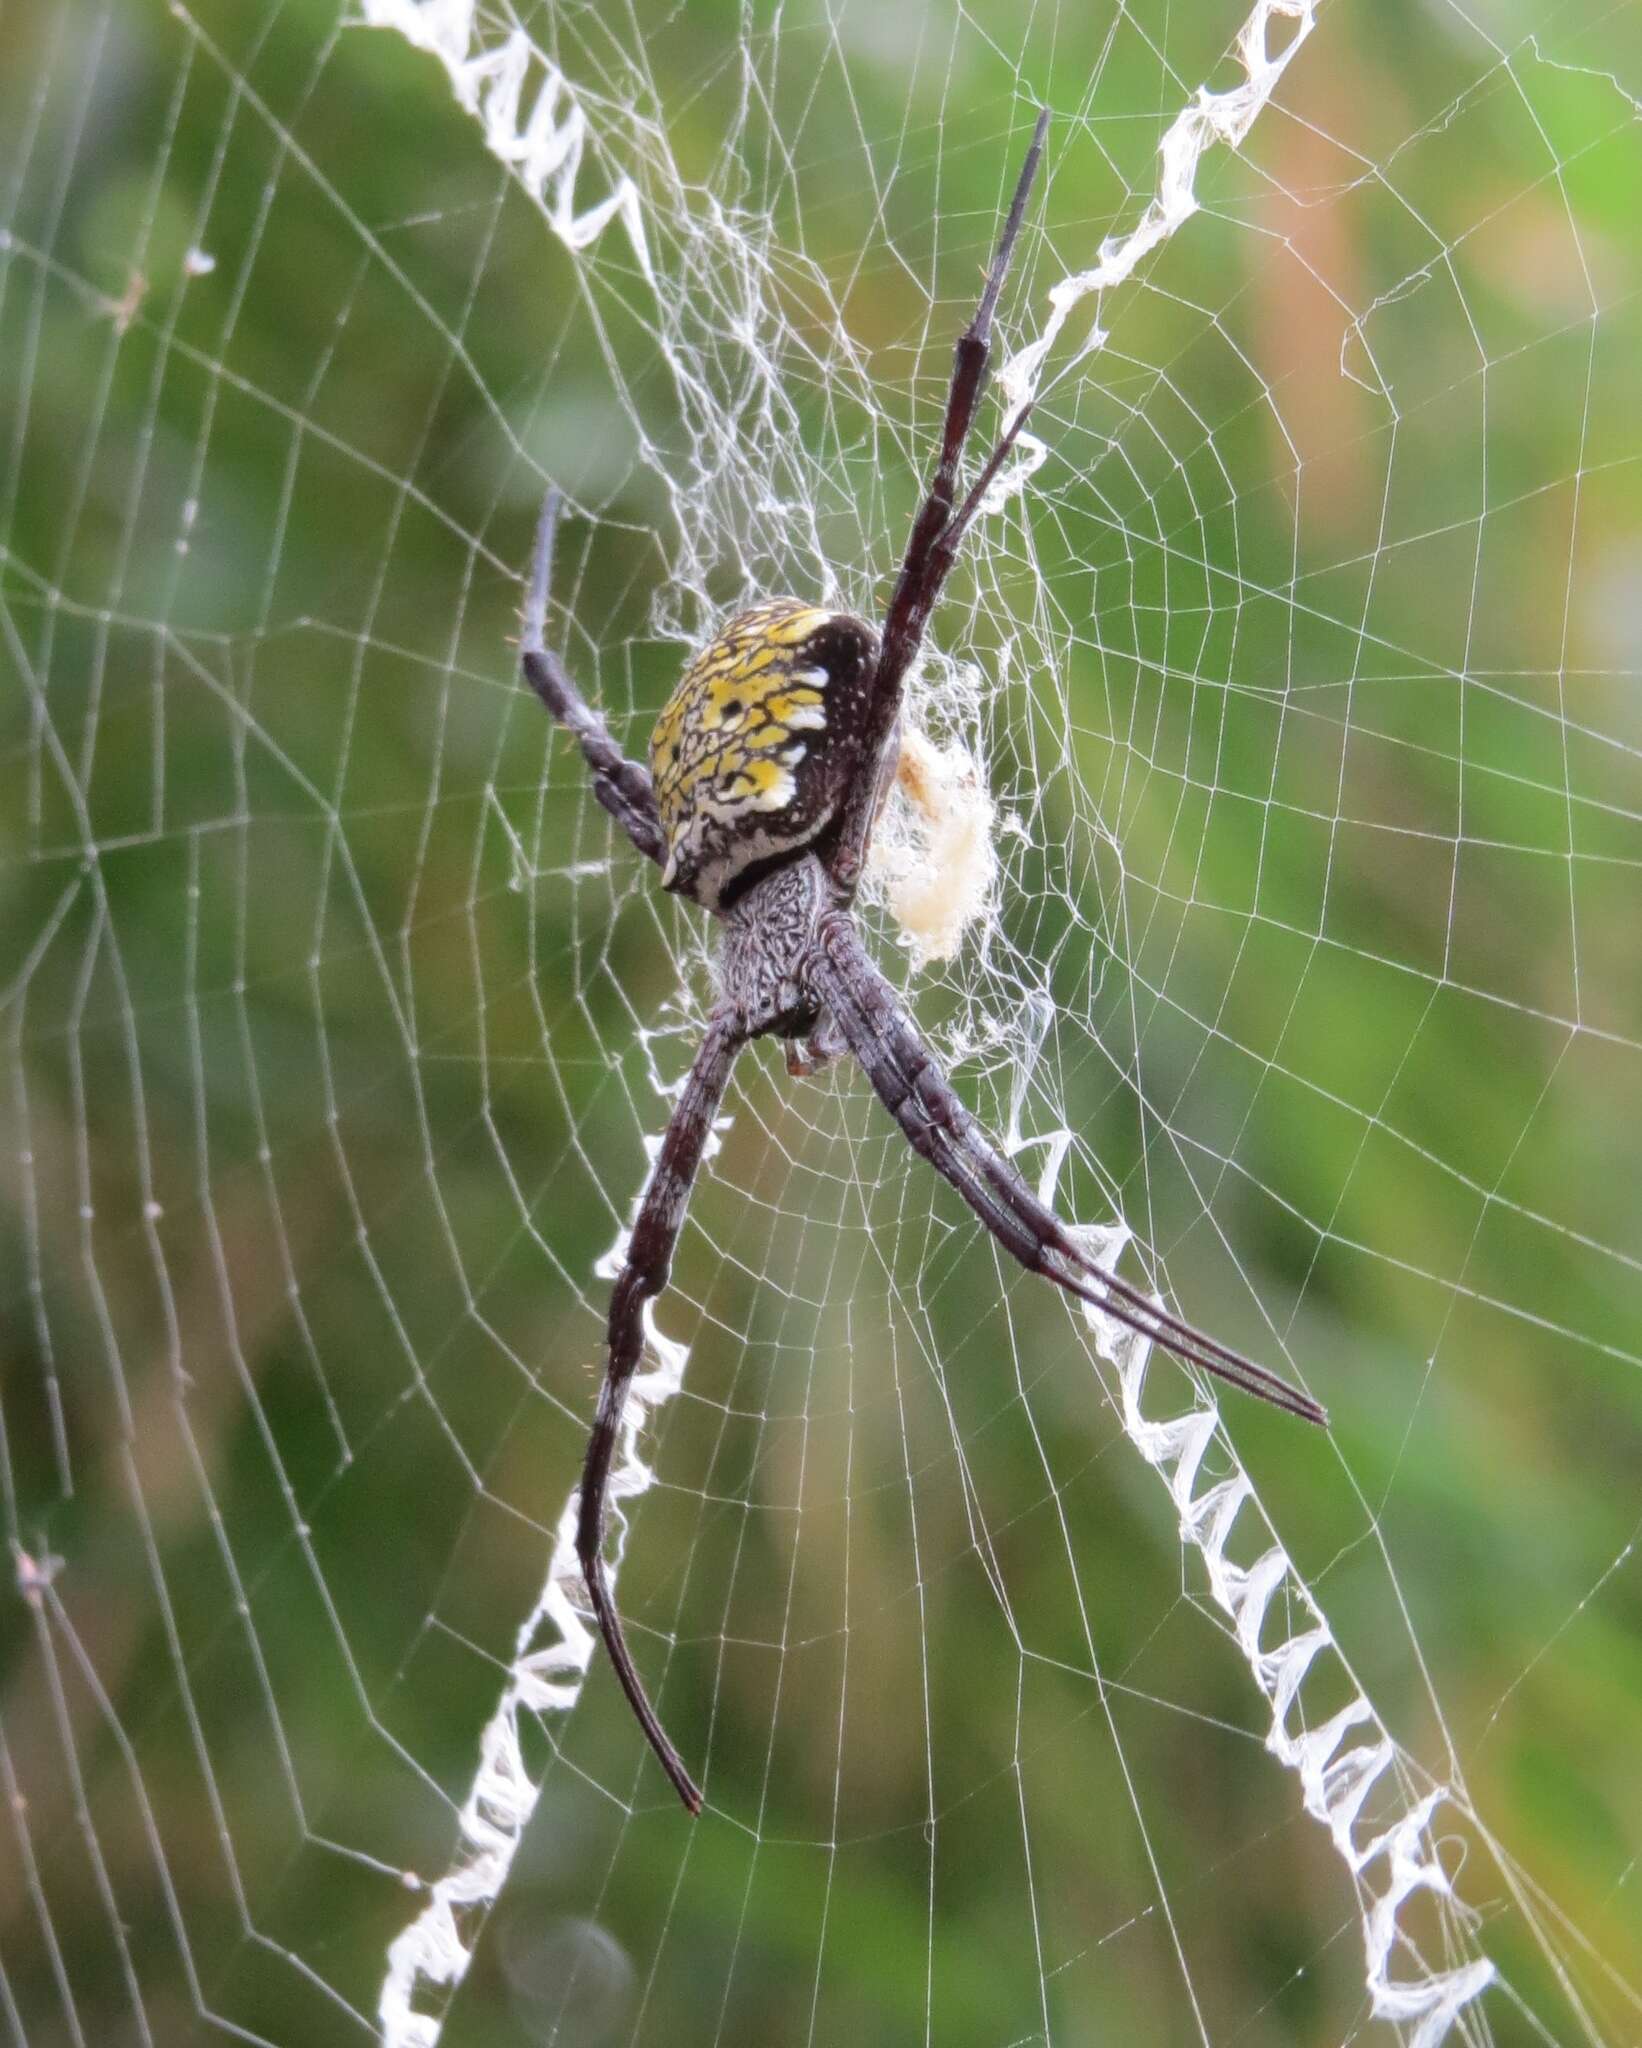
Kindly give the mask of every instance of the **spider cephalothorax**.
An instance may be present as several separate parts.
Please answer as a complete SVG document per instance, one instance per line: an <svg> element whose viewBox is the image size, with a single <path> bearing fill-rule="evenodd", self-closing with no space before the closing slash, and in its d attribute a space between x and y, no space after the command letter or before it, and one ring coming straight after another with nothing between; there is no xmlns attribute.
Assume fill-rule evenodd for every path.
<svg viewBox="0 0 1642 2048"><path fill-rule="evenodd" d="M766 864L814 843L830 824L853 774L878 641L873 629L858 618L781 597L732 616L687 669L656 723L649 749L656 802L666 846L662 885L718 910Z"/></svg>
<svg viewBox="0 0 1642 2048"><path fill-rule="evenodd" d="M622 755L600 716L582 699L543 633L559 496L550 490L540 524L521 649L526 677L546 707L579 741L595 796L662 872L663 885L691 897L719 919L718 987L705 1034L653 1162L611 1298L606 1369L581 1481L576 1545L591 1605L616 1673L640 1724L686 1806L699 1812L702 1796L660 1725L627 1649L603 1559L605 1501L620 1415L642 1349L644 1304L664 1286L687 1199L738 1051L756 1037L785 1039L793 1073L850 1051L915 1152L952 1185L997 1240L1021 1264L1184 1360L1315 1423L1326 1418L1310 1397L1175 1317L1147 1293L1102 1267L993 1144L948 1082L897 993L865 951L851 909L896 749L903 683L960 543L1024 425L1027 407L1018 406L961 499L957 472L986 380L991 324L1047 130L1047 111L1040 118L975 316L958 340L937 463L913 528L880 636L860 619L782 598L734 616L691 664L656 724L649 771Z"/></svg>

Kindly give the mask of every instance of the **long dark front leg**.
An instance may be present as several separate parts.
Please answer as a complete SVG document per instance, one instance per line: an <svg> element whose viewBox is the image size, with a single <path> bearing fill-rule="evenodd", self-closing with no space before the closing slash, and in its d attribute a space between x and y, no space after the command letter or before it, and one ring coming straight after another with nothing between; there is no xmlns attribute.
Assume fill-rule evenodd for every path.
<svg viewBox="0 0 1642 2048"><path fill-rule="evenodd" d="M997 1239L1018 1261L1182 1359L1308 1421L1326 1425L1326 1411L1282 1379L1163 1310L1138 1289L1102 1268L993 1144L961 1102L889 984L868 957L848 917L840 915L824 921L818 943L815 983L880 1097L916 1151L953 1185Z"/></svg>
<svg viewBox="0 0 1642 2048"><path fill-rule="evenodd" d="M992 451L974 487L956 510L959 465L987 379L994 312L1006 277L1046 140L1050 112L1045 107L1040 113L976 312L956 344L939 455L924 499L916 516L887 612L860 741L863 762L880 762L899 718L902 683L922 641L929 614L953 566L959 544L985 493L1025 424L1028 408L1022 407ZM878 807L880 777L863 773L843 807L829 867L841 886L852 890L859 880Z"/></svg>
<svg viewBox="0 0 1642 2048"><path fill-rule="evenodd" d="M615 1282L608 1319L608 1359L581 1481L576 1546L590 1600L611 1662L643 1731L688 1810L699 1814L703 1798L661 1726L631 1658L612 1597L602 1555L609 1474L623 1407L643 1346L643 1305L664 1288L691 1187L743 1036L734 1018L714 1017L671 1116L639 1207L622 1271Z"/></svg>
<svg viewBox="0 0 1642 2048"><path fill-rule="evenodd" d="M663 839L650 772L621 753L604 721L577 691L559 655L545 644L545 620L555 533L562 500L557 489L548 489L539 520L520 644L523 674L551 716L577 739L591 776L594 793L601 805L620 823L640 852L659 863L664 859Z"/></svg>

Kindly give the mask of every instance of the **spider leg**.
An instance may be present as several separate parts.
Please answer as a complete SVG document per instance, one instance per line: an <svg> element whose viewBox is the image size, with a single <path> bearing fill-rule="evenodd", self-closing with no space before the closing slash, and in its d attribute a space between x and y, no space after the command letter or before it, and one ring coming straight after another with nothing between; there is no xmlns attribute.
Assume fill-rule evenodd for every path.
<svg viewBox="0 0 1642 2048"><path fill-rule="evenodd" d="M846 914L826 918L819 933L814 982L880 1097L917 1153L954 1186L989 1230L1018 1261L1182 1359L1307 1421L1326 1425L1326 1413L1318 1404L1267 1370L1168 1313L1140 1290L1102 1268L996 1147L960 1101L895 992L869 959Z"/></svg>
<svg viewBox="0 0 1642 2048"><path fill-rule="evenodd" d="M523 673L552 718L567 729L578 742L591 776L595 797L628 834L639 851L658 863L664 859L663 837L649 770L622 754L602 717L580 696L559 655L545 644L544 633L554 539L563 497L551 486L545 497L538 525L520 644Z"/></svg>
<svg viewBox="0 0 1642 2048"><path fill-rule="evenodd" d="M629 1653L602 1556L609 1475L623 1406L643 1348L643 1306L664 1288L690 1191L744 1033L735 1017L722 1012L712 1019L666 1128L633 1225L625 1262L614 1286L608 1320L608 1357L580 1485L576 1550L599 1629L612 1664L635 1715L673 1785L692 1814L700 1813L703 1797L660 1724Z"/></svg>
<svg viewBox="0 0 1642 2048"><path fill-rule="evenodd" d="M1022 406L1006 427L974 485L955 512L958 467L987 380L993 316L1008 271L1046 139L1050 110L1041 110L975 314L957 342L938 459L925 496L916 516L887 612L860 741L863 764L880 763L899 717L902 681L922 641L929 614L953 566L962 536L1025 424L1030 406ZM864 773L841 810L836 849L830 864L836 880L851 889L859 879L877 810L879 774Z"/></svg>

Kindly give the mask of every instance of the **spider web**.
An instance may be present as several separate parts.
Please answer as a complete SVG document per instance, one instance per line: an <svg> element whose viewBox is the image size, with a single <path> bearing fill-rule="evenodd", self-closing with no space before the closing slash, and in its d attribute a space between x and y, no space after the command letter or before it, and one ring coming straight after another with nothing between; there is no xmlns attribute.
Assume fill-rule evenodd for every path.
<svg viewBox="0 0 1642 2048"><path fill-rule="evenodd" d="M1629 11L1329 5L690 9L259 0L139 7L0 8L0 655L9 678L3 910L5 1242L0 1484L13 1568L0 1654L0 2018L16 2042L967 2041L1631 2041L1642 2024L1636 1755L1642 1055L1636 962L1642 37ZM712 619L784 588L878 614L934 441L950 358L1040 101L1054 112L1049 160L1000 317L1003 403L1037 394L1032 428L971 539L911 693L932 799L896 794L864 921L964 1095L1106 1259L1330 1404L1329 1438L1207 1389L1006 1264L843 1071L793 1083L768 1046L744 1056L662 1300L618 1468L617 1589L638 1661L710 1807L684 1820L594 1650L567 1541L610 1273L711 990L702 922L654 890L513 672L519 576L545 478L567 491L551 630L630 751Z"/></svg>

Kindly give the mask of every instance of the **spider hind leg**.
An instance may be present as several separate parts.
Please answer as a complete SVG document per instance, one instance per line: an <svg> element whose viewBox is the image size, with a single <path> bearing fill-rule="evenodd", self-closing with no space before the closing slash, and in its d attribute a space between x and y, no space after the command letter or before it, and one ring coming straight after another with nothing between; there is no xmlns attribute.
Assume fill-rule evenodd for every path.
<svg viewBox="0 0 1642 2048"><path fill-rule="evenodd" d="M994 319L1046 143L1050 111L1041 109L975 313L956 342L938 456L922 502L916 513L885 617L859 742L864 771L841 807L828 867L845 894L855 891L864 869L880 793L879 773L900 715L904 681L922 643L929 616L954 565L960 543L1025 426L1031 408L1029 399L1014 408L966 495L960 499L959 467L989 378Z"/></svg>
<svg viewBox="0 0 1642 2048"><path fill-rule="evenodd" d="M540 513L520 640L520 659L524 676L550 716L577 739L596 799L626 832L639 852L660 863L665 849L650 771L622 754L602 717L582 698L559 654L545 643L546 616L557 524L563 501L557 488L548 488Z"/></svg>

